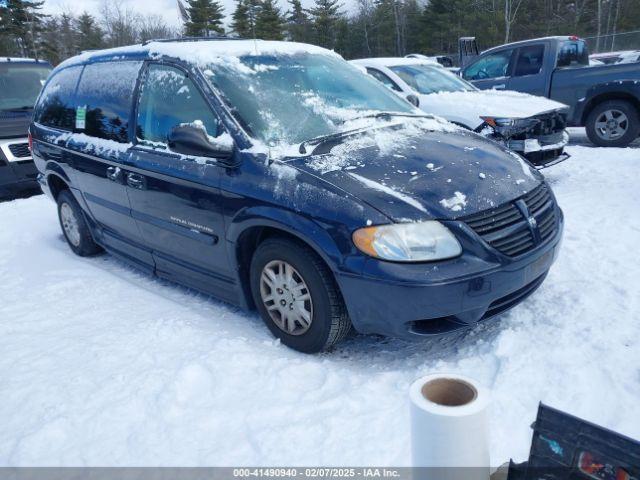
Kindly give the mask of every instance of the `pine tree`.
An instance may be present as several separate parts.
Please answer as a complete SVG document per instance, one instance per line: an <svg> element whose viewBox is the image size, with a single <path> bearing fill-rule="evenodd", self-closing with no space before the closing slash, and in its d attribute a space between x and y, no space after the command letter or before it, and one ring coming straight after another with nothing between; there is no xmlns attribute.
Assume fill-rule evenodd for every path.
<svg viewBox="0 0 640 480"><path fill-rule="evenodd" d="M283 31L283 26L284 22L280 10L274 2L274 0L261 0L256 16L255 29L256 37L265 40L281 40L284 38Z"/></svg>
<svg viewBox="0 0 640 480"><path fill-rule="evenodd" d="M42 45L41 49L42 57L48 61L53 65L56 65L61 62L64 58L61 52L60 43L58 35L59 29L60 29L58 19L57 17L52 17L45 20L41 34L40 41Z"/></svg>
<svg viewBox="0 0 640 480"><path fill-rule="evenodd" d="M6 5L0 8L0 44L7 45L8 53L17 54L23 56L30 56L39 57L41 44L38 40L43 27L43 21L47 16L39 12L42 8L44 1L18 0L7 0Z"/></svg>
<svg viewBox="0 0 640 480"><path fill-rule="evenodd" d="M189 16L189 21L185 23L185 34L188 36L208 36L214 34L224 34L224 30L222 21L224 17L222 5L216 0L187 0L187 9Z"/></svg>
<svg viewBox="0 0 640 480"><path fill-rule="evenodd" d="M335 47L336 39L336 26L341 15L340 10L341 6L338 0L315 0L315 6L309 10L313 23L313 28L315 36L315 43L323 47L331 49Z"/></svg>
<svg viewBox="0 0 640 480"><path fill-rule="evenodd" d="M311 39L311 23L303 8L300 0L289 0L291 8L286 19L287 26L288 40L296 42L309 42Z"/></svg>
<svg viewBox="0 0 640 480"><path fill-rule="evenodd" d="M254 30L253 20L251 14L251 5L249 4L249 0L237 0L236 8L233 13L231 27L237 36L243 38L253 38Z"/></svg>
<svg viewBox="0 0 640 480"><path fill-rule="evenodd" d="M77 34L78 38L78 48L80 51L89 50L93 50L103 48L104 45L103 40L103 32L93 16L86 12L85 12L80 15L76 21Z"/></svg>

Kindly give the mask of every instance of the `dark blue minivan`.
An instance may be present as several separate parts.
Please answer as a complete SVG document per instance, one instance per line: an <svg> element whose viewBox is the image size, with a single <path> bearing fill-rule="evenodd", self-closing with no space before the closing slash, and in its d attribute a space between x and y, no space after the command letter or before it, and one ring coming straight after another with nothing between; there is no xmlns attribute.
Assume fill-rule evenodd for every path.
<svg viewBox="0 0 640 480"><path fill-rule="evenodd" d="M88 256L104 250L148 272L211 294L246 309L257 308L272 333L288 346L304 352L318 352L338 342L354 327L358 332L410 337L439 335L471 326L513 307L540 286L558 253L564 217L543 177L518 155L477 135L423 113L332 52L308 45L285 42L183 39L83 54L57 66L40 96L29 133L42 189L57 202L61 227L73 252Z"/></svg>

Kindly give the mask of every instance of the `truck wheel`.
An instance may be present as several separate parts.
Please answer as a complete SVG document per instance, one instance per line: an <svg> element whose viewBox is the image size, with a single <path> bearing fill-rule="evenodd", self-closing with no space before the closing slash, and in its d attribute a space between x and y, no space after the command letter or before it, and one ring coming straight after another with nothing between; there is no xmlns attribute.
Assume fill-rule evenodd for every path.
<svg viewBox="0 0 640 480"><path fill-rule="evenodd" d="M342 298L332 275L325 263L309 247L287 239L277 237L268 239L260 244L251 261L250 280L253 299L262 318L271 332L287 346L304 353L315 353L327 349L345 337L352 327Z"/></svg>
<svg viewBox="0 0 640 480"><path fill-rule="evenodd" d="M59 220L65 238L72 251L80 256L88 256L96 254L103 250L102 248L94 242L81 208L69 190L63 190L58 196L57 200Z"/></svg>
<svg viewBox="0 0 640 480"><path fill-rule="evenodd" d="M625 147L637 138L640 131L640 120L638 111L631 103L621 100L613 100L604 102L596 106L590 113L586 122L586 132L591 142L599 146L606 147Z"/></svg>

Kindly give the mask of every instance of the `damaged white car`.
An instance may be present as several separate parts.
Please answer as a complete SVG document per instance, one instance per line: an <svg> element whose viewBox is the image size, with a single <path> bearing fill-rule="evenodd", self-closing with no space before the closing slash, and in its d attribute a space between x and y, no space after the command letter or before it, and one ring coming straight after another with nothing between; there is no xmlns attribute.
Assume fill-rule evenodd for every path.
<svg viewBox="0 0 640 480"><path fill-rule="evenodd" d="M351 62L366 69L367 73L376 78L389 88L426 112L443 117L449 121L492 138L524 156L536 166L545 166L565 159L564 148L569 140L566 125L567 105L544 98L511 91L481 90L450 72L435 62L410 58L371 58L355 60Z"/></svg>

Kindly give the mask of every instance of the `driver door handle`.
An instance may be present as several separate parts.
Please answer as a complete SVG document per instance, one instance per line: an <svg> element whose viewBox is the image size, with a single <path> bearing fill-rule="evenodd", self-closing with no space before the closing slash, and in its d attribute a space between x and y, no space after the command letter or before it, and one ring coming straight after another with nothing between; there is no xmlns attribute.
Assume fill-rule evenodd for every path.
<svg viewBox="0 0 640 480"><path fill-rule="evenodd" d="M126 182L129 187L137 189L142 190L146 188L146 182L144 176L139 174L133 173L128 173L127 175Z"/></svg>
<svg viewBox="0 0 640 480"><path fill-rule="evenodd" d="M495 85L493 88L493 89L498 90L504 90L506 88L506 84L498 84L500 85Z"/></svg>

